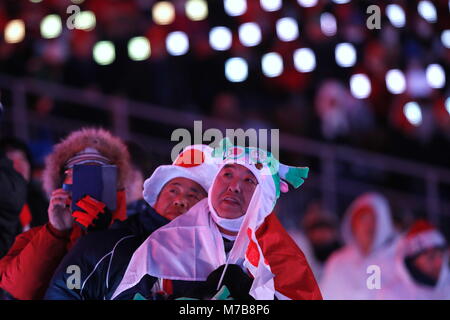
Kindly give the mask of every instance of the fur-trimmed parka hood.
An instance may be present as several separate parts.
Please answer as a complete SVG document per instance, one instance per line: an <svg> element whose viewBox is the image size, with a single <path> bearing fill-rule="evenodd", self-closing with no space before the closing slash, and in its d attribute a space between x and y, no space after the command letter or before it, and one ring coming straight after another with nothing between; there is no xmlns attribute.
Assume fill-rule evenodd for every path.
<svg viewBox="0 0 450 320"><path fill-rule="evenodd" d="M65 163L76 154L88 147L95 148L102 155L109 159L113 165L118 166L118 189L122 189L127 187L130 173L130 157L126 146L120 138L113 136L108 130L93 128L83 128L69 134L64 140L54 146L53 151L46 159L45 164L45 169L43 175L43 182L45 191L49 194L56 189L61 187Z"/></svg>

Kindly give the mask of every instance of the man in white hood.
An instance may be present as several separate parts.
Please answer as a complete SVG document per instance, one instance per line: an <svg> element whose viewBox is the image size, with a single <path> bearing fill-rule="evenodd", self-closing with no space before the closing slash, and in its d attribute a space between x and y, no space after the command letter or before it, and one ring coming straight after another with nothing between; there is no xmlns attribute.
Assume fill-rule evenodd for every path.
<svg viewBox="0 0 450 320"><path fill-rule="evenodd" d="M325 266L320 285L323 294L325 299L354 300L374 300L378 290L382 290L389 280L393 268L391 262L395 253L396 235L391 218L391 214L387 200L382 195L375 193L367 193L360 196L351 204L344 217L342 224L342 234L346 245L334 253L328 260Z"/></svg>
<svg viewBox="0 0 450 320"><path fill-rule="evenodd" d="M288 187L286 181L296 188L302 184L308 173L308 169L289 167L281 164L267 151L255 148L234 147L227 138L212 153L212 158L219 164L217 174L213 179L208 198L199 202L186 213L152 234L134 253L123 278L112 299L155 299L154 293L161 290L159 283L166 281L166 298L187 297L201 299L214 299L232 297L236 299L322 299L321 294L310 268L303 254L288 235L272 211L281 191L287 192Z"/></svg>
<svg viewBox="0 0 450 320"><path fill-rule="evenodd" d="M450 299L450 273L448 261L449 255L447 244L445 239L441 233L425 220L419 220L410 228L409 232L402 237L399 243L395 260L395 275L385 289L380 292L379 299L408 300L437 300Z"/></svg>

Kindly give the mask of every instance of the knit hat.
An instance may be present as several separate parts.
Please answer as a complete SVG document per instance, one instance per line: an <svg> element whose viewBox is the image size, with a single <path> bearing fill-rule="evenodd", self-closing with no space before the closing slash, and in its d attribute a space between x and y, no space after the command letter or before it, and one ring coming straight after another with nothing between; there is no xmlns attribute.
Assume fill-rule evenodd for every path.
<svg viewBox="0 0 450 320"><path fill-rule="evenodd" d="M85 162L102 162L118 166L118 189L126 188L129 182L130 165L129 154L127 148L121 139L112 135L109 131L103 129L91 128L83 128L69 134L64 140L54 146L53 151L46 159L43 177L45 191L49 194L54 190L60 187L65 170L76 163Z"/></svg>
<svg viewBox="0 0 450 320"><path fill-rule="evenodd" d="M446 241L442 234L432 225L428 221L424 220L419 220L415 222L403 239L403 252L405 257L415 256L428 249L446 246Z"/></svg>
<svg viewBox="0 0 450 320"><path fill-rule="evenodd" d="M194 181L201 185L206 193L209 190L213 177L217 171L217 166L216 162L211 156L212 148L206 145L192 145L185 148L175 160L172 165L163 165L158 167L154 172L144 183L143 197L150 206L154 207L159 194L166 183L175 178L183 177Z"/></svg>

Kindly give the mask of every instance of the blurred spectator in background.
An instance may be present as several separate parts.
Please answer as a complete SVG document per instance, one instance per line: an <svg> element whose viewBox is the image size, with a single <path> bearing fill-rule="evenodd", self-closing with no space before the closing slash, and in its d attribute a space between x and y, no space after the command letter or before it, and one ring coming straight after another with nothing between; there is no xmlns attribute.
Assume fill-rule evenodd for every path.
<svg viewBox="0 0 450 320"><path fill-rule="evenodd" d="M4 151L6 155L13 163L14 169L23 176L23 177L27 182L27 197L26 202L20 213L20 228L17 233L20 233L28 230L32 227L42 225L48 221L47 211L48 205L48 201L46 196L43 191L41 186L38 182L33 180L31 175L33 163L29 149L25 143L15 138L4 138L0 140L0 149Z"/></svg>
<svg viewBox="0 0 450 320"><path fill-rule="evenodd" d="M367 193L356 198L347 211L342 222L342 235L346 246L332 254L325 265L320 286L325 299L343 299L348 300L373 299L377 291L368 287L367 282L370 275L367 270L370 265L378 266L381 271L381 287L383 288L388 281L392 270L392 260L394 256L396 242L396 234L391 217L390 207L386 198L377 193Z"/></svg>
<svg viewBox="0 0 450 320"><path fill-rule="evenodd" d="M157 164L155 159L145 150L138 144L129 140L126 144L130 155L131 166L130 179L130 183L129 187L126 191L127 207L127 216L129 216L150 210L148 203L144 200L143 195L144 177L151 175Z"/></svg>
<svg viewBox="0 0 450 320"><path fill-rule="evenodd" d="M378 299L413 300L433 300L450 299L450 283L449 254L446 241L442 234L429 223L424 220L418 220L410 229L408 233L402 236L397 249L394 272L394 276L384 289L379 292Z"/></svg>
<svg viewBox="0 0 450 320"><path fill-rule="evenodd" d="M304 215L299 222L299 228L296 230L291 230L289 233L300 249L304 252L308 262L310 265L318 282L320 282L323 270L323 267L328 258L333 252L341 247L341 243L339 233L339 225L336 217L326 210L320 202L311 202Z"/></svg>
<svg viewBox="0 0 450 320"><path fill-rule="evenodd" d="M119 138L112 136L109 132L102 129L81 129L72 133L65 139L55 146L53 151L46 160L46 166L44 174L44 189L51 196L48 211L49 222L42 226L35 227L17 236L13 245L6 255L0 260L0 287L9 293L13 298L23 300L42 298L53 274L60 261L73 246L80 236L84 235L89 230L94 230L107 227L109 222L126 219L126 207L125 190L128 184L129 172L129 155L125 145ZM77 202L77 206L84 209L72 213L71 206L71 194L62 188L62 185L72 185L73 166L77 164L106 165L114 165L118 166L117 197L116 211L108 213L101 202L90 197L85 197ZM74 224L75 216L78 223Z"/></svg>

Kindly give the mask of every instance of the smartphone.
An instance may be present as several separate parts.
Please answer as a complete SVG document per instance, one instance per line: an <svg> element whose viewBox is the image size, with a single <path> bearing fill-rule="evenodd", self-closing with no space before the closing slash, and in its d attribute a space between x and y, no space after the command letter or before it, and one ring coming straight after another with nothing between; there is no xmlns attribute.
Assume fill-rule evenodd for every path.
<svg viewBox="0 0 450 320"><path fill-rule="evenodd" d="M108 209L112 211L116 210L117 202L117 167L113 165L104 165L100 166L94 165L75 165L73 168L73 182L71 187L72 197L72 211L82 210L75 205L79 200L88 195L95 199L104 203Z"/></svg>

